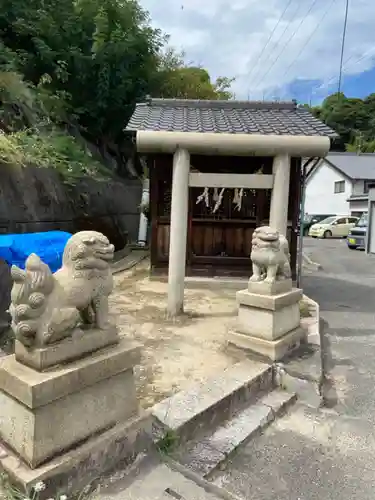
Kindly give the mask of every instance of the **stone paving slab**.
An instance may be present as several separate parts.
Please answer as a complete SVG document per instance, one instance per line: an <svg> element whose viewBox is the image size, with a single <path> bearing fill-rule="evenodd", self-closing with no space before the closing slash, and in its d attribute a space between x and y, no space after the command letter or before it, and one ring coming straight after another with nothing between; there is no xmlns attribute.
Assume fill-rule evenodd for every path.
<svg viewBox="0 0 375 500"><path fill-rule="evenodd" d="M145 471L141 470L139 474L132 478L128 478L113 485L101 490L90 498L93 500L220 500L222 497L208 491L196 483L179 472L173 470L165 464L160 464Z"/></svg>

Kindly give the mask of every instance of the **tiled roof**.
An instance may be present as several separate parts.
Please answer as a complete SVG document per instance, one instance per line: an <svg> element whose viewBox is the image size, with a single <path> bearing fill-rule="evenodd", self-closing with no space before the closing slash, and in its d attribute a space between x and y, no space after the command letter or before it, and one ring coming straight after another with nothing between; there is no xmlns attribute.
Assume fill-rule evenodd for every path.
<svg viewBox="0 0 375 500"><path fill-rule="evenodd" d="M327 136L334 138L338 135L304 108L298 108L296 102L264 102L242 101L214 101L171 99L150 99L146 102L138 104L125 130L138 131L144 130L153 131L200 132L245 134Z"/></svg>

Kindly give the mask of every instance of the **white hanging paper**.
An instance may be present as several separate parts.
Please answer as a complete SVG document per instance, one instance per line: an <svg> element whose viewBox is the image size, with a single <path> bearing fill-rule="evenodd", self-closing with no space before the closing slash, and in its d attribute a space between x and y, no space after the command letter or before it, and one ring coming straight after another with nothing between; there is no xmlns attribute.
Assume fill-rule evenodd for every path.
<svg viewBox="0 0 375 500"><path fill-rule="evenodd" d="M243 195L244 191L243 188L239 189L235 195L236 201L236 205L235 209L238 211L241 211L242 205L242 203ZM234 198L233 201L234 203Z"/></svg>
<svg viewBox="0 0 375 500"><path fill-rule="evenodd" d="M222 188L220 191L219 196L218 194L218 199L216 203L212 212L213 213L215 213L218 209L220 206L222 202L223 196L225 189L226 188Z"/></svg>
<svg viewBox="0 0 375 500"><path fill-rule="evenodd" d="M203 192L198 196L196 200L196 204L198 204L203 201L208 209L209 205L209 188L207 187L205 187Z"/></svg>

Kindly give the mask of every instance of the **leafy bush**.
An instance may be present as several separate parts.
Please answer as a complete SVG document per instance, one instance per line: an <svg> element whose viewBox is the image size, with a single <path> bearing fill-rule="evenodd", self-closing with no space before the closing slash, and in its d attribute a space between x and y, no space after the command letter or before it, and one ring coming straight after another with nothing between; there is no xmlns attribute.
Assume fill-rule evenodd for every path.
<svg viewBox="0 0 375 500"><path fill-rule="evenodd" d="M74 179L84 176L90 176L96 178L104 178L109 176L109 171L92 157L91 153L83 148L76 139L55 126L53 122L57 123L62 111L56 107L57 96L51 95L44 89L25 82L21 75L12 71L0 71L0 162L9 164L25 166L30 165L55 168L67 179Z"/></svg>
<svg viewBox="0 0 375 500"><path fill-rule="evenodd" d="M7 136L4 134L0 134L0 162L8 164L23 164L24 156L17 143L11 136Z"/></svg>
<svg viewBox="0 0 375 500"><path fill-rule="evenodd" d="M110 174L108 170L92 157L91 153L87 151L72 137L62 131L55 129L54 130L41 132L29 130L24 130L7 135L4 134L0 135L0 162L11 164L17 164L22 166L31 165L44 168L55 168L66 180L72 180L84 176L88 176L99 179L106 179Z"/></svg>

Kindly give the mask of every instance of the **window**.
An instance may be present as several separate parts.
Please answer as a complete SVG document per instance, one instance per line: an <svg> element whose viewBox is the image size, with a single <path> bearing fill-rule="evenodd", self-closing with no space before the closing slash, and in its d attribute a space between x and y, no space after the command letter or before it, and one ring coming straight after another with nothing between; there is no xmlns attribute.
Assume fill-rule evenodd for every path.
<svg viewBox="0 0 375 500"><path fill-rule="evenodd" d="M347 224L347 219L345 218L340 218L336 220L336 224L340 224L339 225L343 224Z"/></svg>
<svg viewBox="0 0 375 500"><path fill-rule="evenodd" d="M363 212L356 225L359 227L367 227L368 225L368 214L366 211L364 214Z"/></svg>
<svg viewBox="0 0 375 500"><path fill-rule="evenodd" d="M369 192L369 185L375 184L374 183L374 181L364 181L364 187L363 192L364 194L368 194Z"/></svg>
<svg viewBox="0 0 375 500"><path fill-rule="evenodd" d="M336 219L336 217L330 216L332 217L328 217L324 219L320 220L321 224L332 224Z"/></svg>
<svg viewBox="0 0 375 500"><path fill-rule="evenodd" d="M345 181L336 181L334 184L334 192L335 194L340 193L344 193L345 191Z"/></svg>
<svg viewBox="0 0 375 500"><path fill-rule="evenodd" d="M349 217L348 221L350 224L354 224L357 223L358 219L357 217Z"/></svg>

